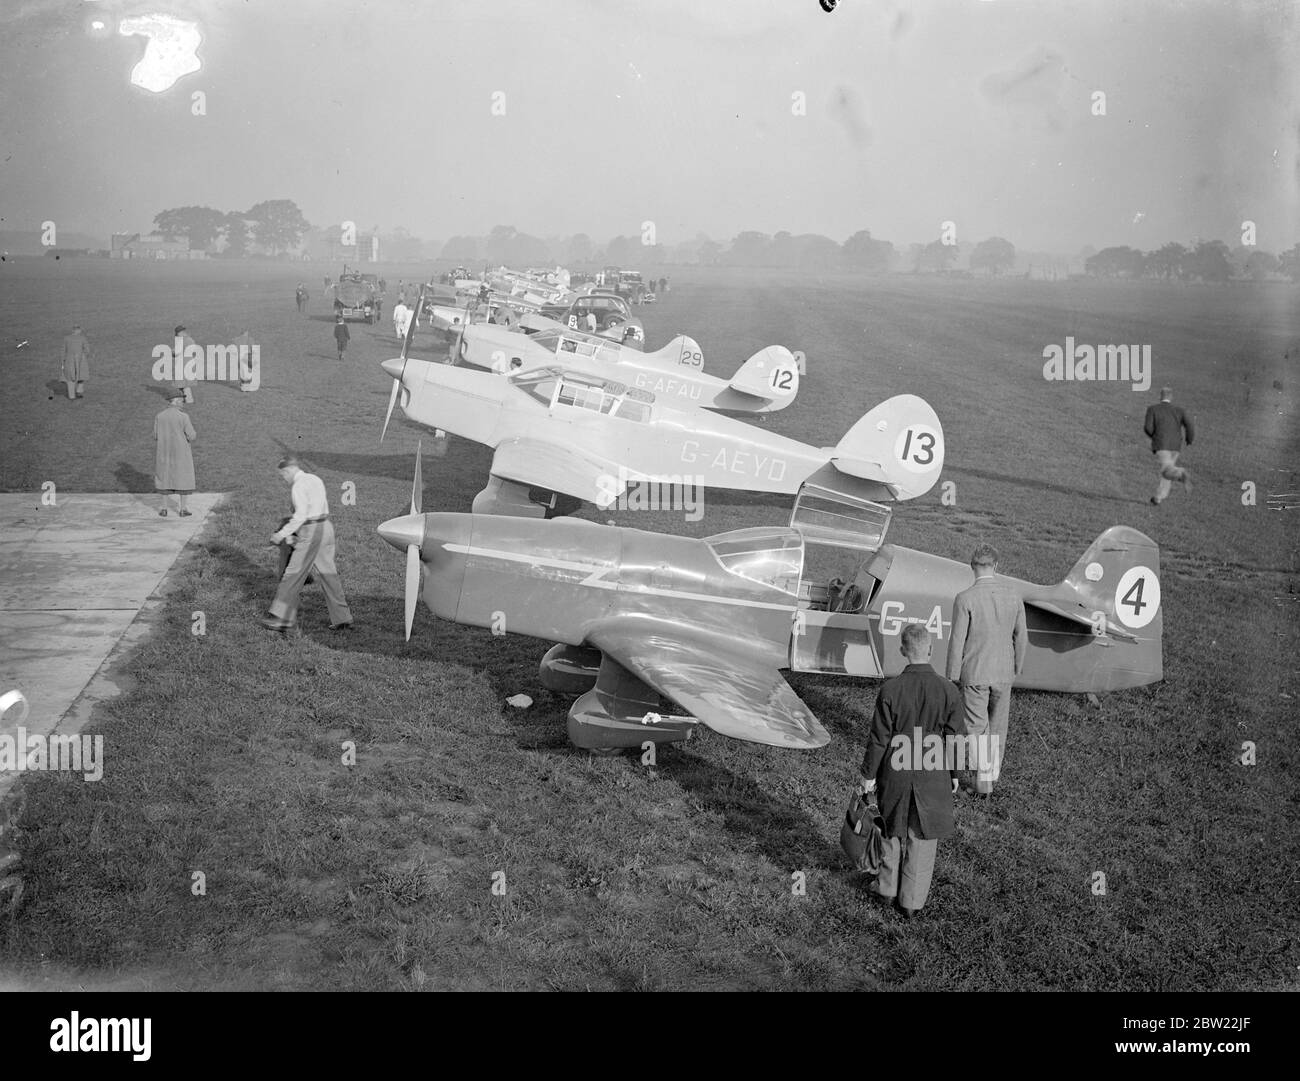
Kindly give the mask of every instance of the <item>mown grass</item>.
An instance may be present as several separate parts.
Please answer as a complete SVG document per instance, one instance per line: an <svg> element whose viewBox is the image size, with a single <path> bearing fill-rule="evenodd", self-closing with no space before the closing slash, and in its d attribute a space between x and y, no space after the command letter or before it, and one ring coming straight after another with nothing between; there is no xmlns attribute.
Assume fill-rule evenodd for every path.
<svg viewBox="0 0 1300 1081"><path fill-rule="evenodd" d="M1285 514L1241 506L1241 480L1284 491L1296 456L1292 357L1299 343L1293 291L854 279L793 282L765 273L677 273L667 302L644 311L652 349L678 331L698 337L710 371L725 373L772 340L807 351L810 373L798 403L766 424L811 442L832 443L872 403L904 390L925 394L943 418L957 506L942 506L938 491L897 510L891 540L961 559L981 539L1001 547L1006 569L1041 582L1061 577L1095 535L1117 521L1143 528L1162 544L1166 681L1091 704L1079 696L1017 694L1003 787L991 805L958 804L959 836L943 843L927 917L905 925L869 902L838 852L838 831L876 689L873 683L793 675L790 680L834 735L822 752L794 755L705 733L644 767L638 757L588 758L565 741L565 703L539 689L536 666L546 643L455 627L420 612L410 644L401 640L401 560L373 531L407 504L418 429L401 421L377 444L389 382L374 362L392 353L391 326L355 328L351 361L333 361L328 323L296 316L293 269L273 266L153 268L17 263L1 267L5 322L33 344L0 367L2 487L145 491L152 466L148 354L182 320L200 342L232 339L248 321L263 347L263 389L253 396L204 386L193 408L199 486L231 495L171 576L154 632L129 663L130 690L96 708L92 725L107 741L103 782L31 776L22 836L28 903L0 942L6 970L34 978L48 966L105 979L148 970L162 986L298 988L1174 989L1295 987L1297 870L1295 534ZM275 589L267 535L288 501L272 467L283 446L300 451L330 486L345 584L359 625L351 637L331 637L318 589L305 594L302 638L272 638L254 622ZM1157 371L1199 415L1195 497L1147 507L1153 469L1138 430L1147 396L1112 386L1043 383L1041 349L1069 334L1084 342L1152 341ZM486 476L487 452L455 439L444 459L425 459L425 510L464 510ZM668 513L615 515L620 524L701 535L784 518L788 507L721 495L695 525ZM57 338L75 317L99 351L86 403L47 400ZM1244 739L1257 744L1258 766L1235 763ZM523 712L503 705L518 690L537 700ZM191 635L191 613L202 610L208 633ZM356 484L356 506L341 503L343 482Z"/></svg>

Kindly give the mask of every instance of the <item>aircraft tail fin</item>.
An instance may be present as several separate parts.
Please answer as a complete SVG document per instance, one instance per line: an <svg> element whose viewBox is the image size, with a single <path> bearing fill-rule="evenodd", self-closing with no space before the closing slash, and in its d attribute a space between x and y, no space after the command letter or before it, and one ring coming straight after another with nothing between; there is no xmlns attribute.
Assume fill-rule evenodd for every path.
<svg viewBox="0 0 1300 1081"><path fill-rule="evenodd" d="M639 358L641 363L647 363L667 371L684 370L697 373L703 369L702 351L698 343L691 336L679 334L658 350L644 354Z"/></svg>
<svg viewBox="0 0 1300 1081"><path fill-rule="evenodd" d="M906 394L893 397L875 406L850 429L831 452L831 460L836 469L845 474L885 485L896 500L913 499L928 492L941 474L944 458L944 438L941 424L932 407L919 396Z"/></svg>
<svg viewBox="0 0 1300 1081"><path fill-rule="evenodd" d="M1159 573L1159 550L1154 540L1128 526L1113 526L1101 534L1090 546L1061 583L1025 595L1025 604L1065 619L1094 636L1099 643L1114 642L1098 667L1097 690L1111 690L1148 684L1163 679L1162 644L1163 622Z"/></svg>
<svg viewBox="0 0 1300 1081"><path fill-rule="evenodd" d="M800 374L794 355L786 347L773 345L764 348L747 360L737 371L730 381L729 386L733 390L787 405L793 401L798 391Z"/></svg>

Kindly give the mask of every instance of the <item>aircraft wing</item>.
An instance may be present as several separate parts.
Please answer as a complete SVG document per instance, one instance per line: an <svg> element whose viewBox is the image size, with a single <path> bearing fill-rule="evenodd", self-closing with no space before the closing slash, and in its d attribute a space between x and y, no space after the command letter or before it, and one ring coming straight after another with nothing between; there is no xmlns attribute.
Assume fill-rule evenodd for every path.
<svg viewBox="0 0 1300 1081"><path fill-rule="evenodd" d="M643 617L614 617L603 621L587 635L587 642L611 656L635 676L711 728L730 737L784 748L813 749L826 745L831 737L774 666L705 631L673 623L648 621Z"/></svg>
<svg viewBox="0 0 1300 1081"><path fill-rule="evenodd" d="M614 501L621 493L617 477L603 460L557 444L535 439L516 438L504 441L497 446L490 471L493 476L523 484L563 493L605 507Z"/></svg>

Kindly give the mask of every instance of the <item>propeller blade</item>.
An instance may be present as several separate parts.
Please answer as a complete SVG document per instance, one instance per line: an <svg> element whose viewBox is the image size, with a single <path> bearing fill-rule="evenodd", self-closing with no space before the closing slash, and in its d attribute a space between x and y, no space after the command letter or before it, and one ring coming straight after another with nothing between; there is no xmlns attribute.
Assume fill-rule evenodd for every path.
<svg viewBox="0 0 1300 1081"><path fill-rule="evenodd" d="M419 597L421 576L420 567L420 548L415 545L409 545L406 550L405 601L405 638L409 642L412 630L414 617Z"/></svg>
<svg viewBox="0 0 1300 1081"><path fill-rule="evenodd" d="M400 379L394 379L389 401L385 420L381 436L381 443L382 443L399 395L402 384Z"/></svg>
<svg viewBox="0 0 1300 1081"><path fill-rule="evenodd" d="M418 444L412 492L410 513L415 514L421 513L422 490L421 455L422 439Z"/></svg>

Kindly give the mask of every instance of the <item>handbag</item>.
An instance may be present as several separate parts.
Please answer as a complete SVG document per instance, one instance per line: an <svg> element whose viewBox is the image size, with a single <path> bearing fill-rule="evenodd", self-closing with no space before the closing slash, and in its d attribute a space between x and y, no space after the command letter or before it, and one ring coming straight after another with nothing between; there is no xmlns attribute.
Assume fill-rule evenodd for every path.
<svg viewBox="0 0 1300 1081"><path fill-rule="evenodd" d="M840 835L841 847L852 862L855 869L870 875L878 874L882 861L882 846L884 822L874 798L870 804L860 792L855 792L846 812Z"/></svg>

